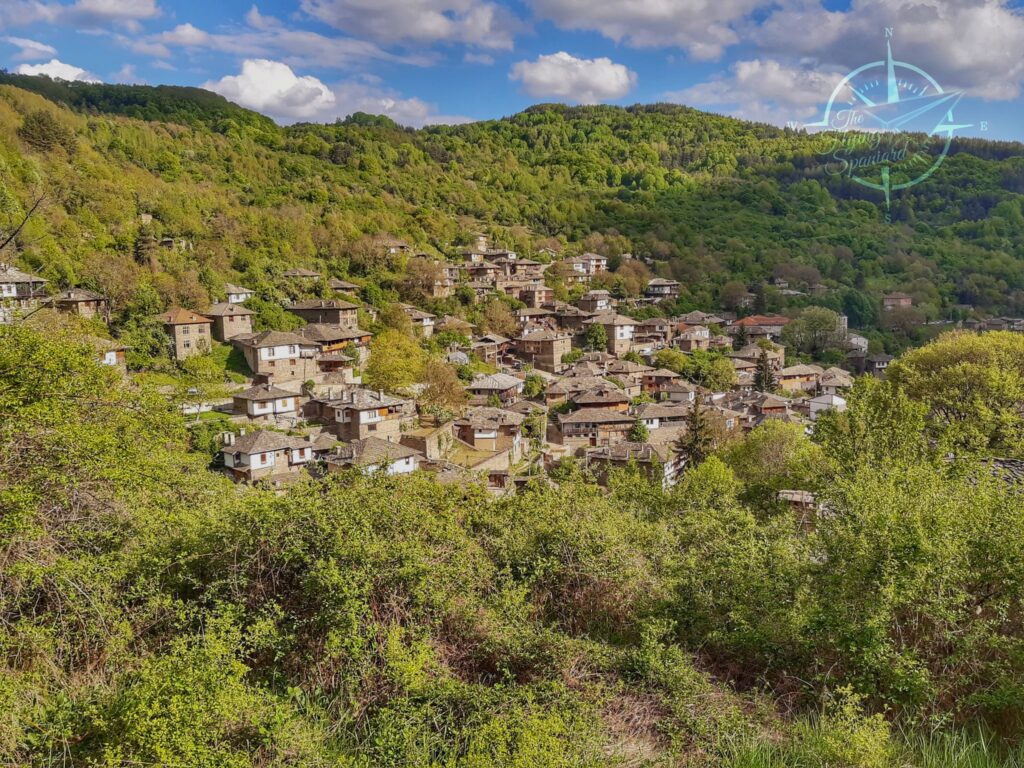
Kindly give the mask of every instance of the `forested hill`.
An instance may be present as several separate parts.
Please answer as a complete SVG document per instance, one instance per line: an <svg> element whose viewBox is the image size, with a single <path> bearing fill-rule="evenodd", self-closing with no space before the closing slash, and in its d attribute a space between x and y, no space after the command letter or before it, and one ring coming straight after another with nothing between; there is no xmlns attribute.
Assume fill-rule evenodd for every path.
<svg viewBox="0 0 1024 768"><path fill-rule="evenodd" d="M992 313L1024 313L1024 146L967 140L955 142L950 156L930 180L895 198L892 224L885 224L883 206L864 189L824 171L820 139L672 105L570 108L543 104L506 119L417 130L401 128L386 118L357 115L337 124L282 127L199 89L72 84L4 74L0 93L0 230L8 229L37 195L46 194L46 206L19 237L20 260L58 285L79 284L105 291L123 308L145 284L156 288L163 302L199 306L218 295L225 280L269 290L279 272L297 264L387 287L401 266L371 258L360 245L367 235L392 234L431 254L448 255L475 231L488 231L503 244L530 255L540 249L629 251L652 260L655 270L685 283L680 308L715 306L728 284L754 286L780 274L815 298L773 296L774 310L812 300L846 312L855 328L875 324L879 294L898 289L912 294L925 318L947 317L964 304ZM193 250L163 253L157 273L135 259L140 236L185 238Z"/></svg>

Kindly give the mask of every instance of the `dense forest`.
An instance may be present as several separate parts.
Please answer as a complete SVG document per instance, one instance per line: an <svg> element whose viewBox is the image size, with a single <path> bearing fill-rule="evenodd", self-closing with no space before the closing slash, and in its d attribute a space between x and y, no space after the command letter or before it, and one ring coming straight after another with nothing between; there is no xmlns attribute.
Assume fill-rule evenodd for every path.
<svg viewBox="0 0 1024 768"><path fill-rule="evenodd" d="M849 315L851 327L873 329L884 323L878 311L880 294L897 289L915 296L914 312L887 318L905 332L927 320L958 318L969 312L1024 314L1024 147L959 139L933 178L895 198L889 224L882 201L848 180L826 173L818 138L664 104L629 108L541 105L503 120L406 130L384 118L358 114L333 125L274 126L269 120L197 89L57 83L46 79L0 73L0 231L17 218L37 195L46 195L45 215L32 222L20 244L22 261L58 284L79 284L103 290L122 308L157 291L163 302L198 306L221 295L225 279L272 294L284 269L301 265L386 288L402 276L405 265L366 248L367 237L400 236L428 255L450 256L477 231L489 232L500 243L530 256L545 247L566 253L595 249L615 258L627 251L646 260L656 272L684 282L678 310L728 305L738 289L765 288L765 309L777 310L817 303ZM167 236L187 240L193 250L160 254L158 265L139 257L139 238ZM800 294L785 296L765 285L773 278L783 278Z"/></svg>

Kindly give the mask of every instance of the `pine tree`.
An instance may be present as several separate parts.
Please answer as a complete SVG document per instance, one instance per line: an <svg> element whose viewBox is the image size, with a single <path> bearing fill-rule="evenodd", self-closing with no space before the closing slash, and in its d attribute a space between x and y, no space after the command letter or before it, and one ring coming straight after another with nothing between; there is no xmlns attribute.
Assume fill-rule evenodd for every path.
<svg viewBox="0 0 1024 768"><path fill-rule="evenodd" d="M649 430L645 423L640 419L638 417L629 431L628 438L630 442L641 443L647 442L649 438Z"/></svg>
<svg viewBox="0 0 1024 768"><path fill-rule="evenodd" d="M775 390L776 386L776 380L768 357L767 350L762 349L759 357L755 374L755 390L762 392L771 392Z"/></svg>
<svg viewBox="0 0 1024 768"><path fill-rule="evenodd" d="M678 448L686 455L691 466L700 465L710 454L714 448L715 439L713 429L704 406L704 396L702 392L698 391L691 410L686 421L687 430L678 443Z"/></svg>
<svg viewBox="0 0 1024 768"><path fill-rule="evenodd" d="M733 340L733 346L734 350L739 350L744 348L749 342L748 334L745 326L741 325Z"/></svg>

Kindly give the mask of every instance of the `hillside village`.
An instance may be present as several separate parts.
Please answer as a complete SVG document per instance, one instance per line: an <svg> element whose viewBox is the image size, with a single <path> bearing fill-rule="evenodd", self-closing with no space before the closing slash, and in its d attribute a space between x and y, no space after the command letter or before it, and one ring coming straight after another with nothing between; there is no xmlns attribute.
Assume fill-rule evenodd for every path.
<svg viewBox="0 0 1024 768"><path fill-rule="evenodd" d="M199 419L225 426L212 465L236 481L282 486L302 475L358 469L391 473L431 472L444 481L482 480L493 492L508 492L537 474L556 472L564 461L578 462L603 483L610 469L634 465L667 486L674 484L694 451L706 452L772 418L810 426L822 411L847 407L843 395L858 374L883 377L892 356L868 353L868 343L838 316L828 343L847 351L841 366L789 360L783 336L792 318L779 314L693 311L670 318L644 311L679 297L679 282L655 276L632 298L590 285L608 273L608 258L591 252L563 259L533 260L494 246L482 235L450 262L436 262L427 295L440 299L468 289L477 302L496 295L512 301L515 330L507 335L483 331L456 315L438 316L410 304L393 305L408 333L422 344L439 342L450 392L442 408L427 400L427 381L386 389L365 380L375 335L359 324L378 324L379 310L360 299L360 285L305 269L286 270L282 276L298 297L282 306L298 322L294 330L253 329L252 289L227 283L223 300L200 310L172 306L155 318L166 336L167 354L180 365L226 344L244 363L244 373L216 397L191 388L181 409ZM0 266L4 322L32 322L32 315L56 312L103 324L110 320L110 301L84 287L53 291L46 281L11 265ZM100 361L127 372L125 345L90 334ZM575 301L558 301L548 283L554 270L575 290ZM412 254L409 244L389 238L379 244L391 254ZM885 311L907 305L912 297L897 293L883 298Z"/></svg>

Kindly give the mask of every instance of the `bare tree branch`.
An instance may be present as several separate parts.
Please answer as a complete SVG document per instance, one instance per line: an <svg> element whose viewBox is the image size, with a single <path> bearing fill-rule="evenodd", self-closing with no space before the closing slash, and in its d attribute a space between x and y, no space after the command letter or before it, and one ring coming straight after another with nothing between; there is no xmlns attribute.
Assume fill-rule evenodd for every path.
<svg viewBox="0 0 1024 768"><path fill-rule="evenodd" d="M0 244L0 252L13 241L18 235L45 200L45 193L39 195L24 216L21 221L11 234L4 239Z"/></svg>

